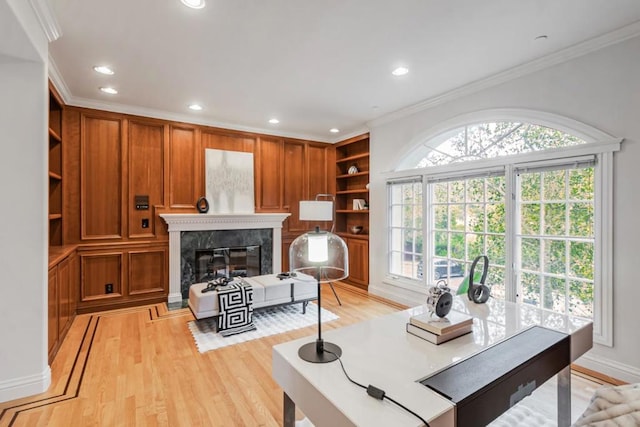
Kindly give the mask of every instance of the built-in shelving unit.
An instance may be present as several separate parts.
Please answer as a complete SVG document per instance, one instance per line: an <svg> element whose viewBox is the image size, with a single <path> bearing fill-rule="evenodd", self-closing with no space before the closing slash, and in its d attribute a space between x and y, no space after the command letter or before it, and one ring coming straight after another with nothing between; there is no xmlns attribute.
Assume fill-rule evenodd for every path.
<svg viewBox="0 0 640 427"><path fill-rule="evenodd" d="M49 165L48 169L49 183L49 202L48 207L49 239L48 302L48 344L49 364L53 361L67 333L76 314L77 295L79 272L79 263L76 253L76 245L65 245L63 234L63 159L62 116L64 105L54 87L50 83L49 90Z"/></svg>
<svg viewBox="0 0 640 427"><path fill-rule="evenodd" d="M60 246L63 244L62 215L63 198L62 179L63 174L62 167L62 112L63 104L54 87L50 86L49 107L49 212L49 246Z"/></svg>
<svg viewBox="0 0 640 427"><path fill-rule="evenodd" d="M365 134L336 144L336 232L346 240L349 250L350 265L349 266L350 274L347 282L366 289L369 281L368 243L369 237L369 212L368 208L369 194L368 186L369 182L369 135ZM351 231L353 226L362 226L362 231L356 234ZM362 205L361 208L355 205Z"/></svg>

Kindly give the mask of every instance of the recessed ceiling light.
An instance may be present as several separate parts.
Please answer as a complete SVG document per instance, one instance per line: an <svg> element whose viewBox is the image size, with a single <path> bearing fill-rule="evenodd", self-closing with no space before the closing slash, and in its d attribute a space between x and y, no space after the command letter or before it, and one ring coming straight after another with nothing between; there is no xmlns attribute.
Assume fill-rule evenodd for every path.
<svg viewBox="0 0 640 427"><path fill-rule="evenodd" d="M117 90L111 87L100 87L99 89L103 92L110 94L117 94L118 92Z"/></svg>
<svg viewBox="0 0 640 427"><path fill-rule="evenodd" d="M201 9L205 7L205 0L181 0L182 3L187 6L194 9Z"/></svg>
<svg viewBox="0 0 640 427"><path fill-rule="evenodd" d="M333 133L338 133L339 131L339 129L335 128L330 129L330 132Z"/></svg>
<svg viewBox="0 0 640 427"><path fill-rule="evenodd" d="M204 108L198 104L192 104L187 107L190 109L196 111L200 111Z"/></svg>
<svg viewBox="0 0 640 427"><path fill-rule="evenodd" d="M269 118L269 123L274 124L278 124L279 122L279 120L275 118L271 118L270 120Z"/></svg>
<svg viewBox="0 0 640 427"><path fill-rule="evenodd" d="M96 72L107 75L112 75L115 73L114 72L110 67L106 66L94 66L93 68Z"/></svg>
<svg viewBox="0 0 640 427"><path fill-rule="evenodd" d="M393 76L394 75L397 76L401 76L407 74L409 71L409 69L405 67L399 67L392 71Z"/></svg>

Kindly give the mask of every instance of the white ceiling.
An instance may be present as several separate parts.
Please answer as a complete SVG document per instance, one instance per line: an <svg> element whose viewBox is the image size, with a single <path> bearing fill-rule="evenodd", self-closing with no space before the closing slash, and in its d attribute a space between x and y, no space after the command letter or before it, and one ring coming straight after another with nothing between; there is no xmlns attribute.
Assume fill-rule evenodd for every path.
<svg viewBox="0 0 640 427"><path fill-rule="evenodd" d="M366 123L413 105L435 99L461 86L471 85L515 67L522 72L545 60L539 58L561 58L630 34L637 35L640 21L640 1L636 0L280 0L208 0L205 9L191 10L175 0L49 0L63 36L50 44L52 76L68 104L218 126L334 142L367 129ZM116 70L113 76L98 75L91 67L106 64ZM390 72L401 64L411 69L405 77L393 77ZM116 96L101 93L97 87L111 85L120 92ZM197 101L205 110L193 113L186 107ZM273 126L266 121L276 116L281 122ZM328 132L333 126L341 130L337 136ZM539 35L548 35L547 40L534 40ZM613 36L592 39L616 31Z"/></svg>

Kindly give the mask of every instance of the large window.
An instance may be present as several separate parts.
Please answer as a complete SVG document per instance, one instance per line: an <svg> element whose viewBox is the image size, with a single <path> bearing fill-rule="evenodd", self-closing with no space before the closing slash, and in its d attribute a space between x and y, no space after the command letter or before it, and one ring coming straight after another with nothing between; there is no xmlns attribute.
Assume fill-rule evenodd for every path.
<svg viewBox="0 0 640 427"><path fill-rule="evenodd" d="M443 279L455 290L468 273L471 262L479 255L487 255L490 261L488 283L495 298L513 300L558 312L588 317L594 320L595 341L606 344L611 344L610 205L603 203L611 196L612 152L619 149L619 141L603 143L589 142L556 129L521 122L491 122L465 126L439 135L415 150L412 163L405 161L406 175L401 173L389 179L389 272L391 277L422 288Z"/></svg>
<svg viewBox="0 0 640 427"><path fill-rule="evenodd" d="M429 211L431 215L429 237L431 249L429 259L431 278L435 281L446 277L450 286L456 289L473 261L478 255L487 254L491 265L489 280L494 284L493 293L504 299L505 257L505 176L492 176L457 179L430 183L428 187L430 195Z"/></svg>
<svg viewBox="0 0 640 427"><path fill-rule="evenodd" d="M558 312L593 318L595 240L594 235L595 218L594 205L595 194L594 165L589 164L584 166L573 166L536 172L522 172L517 174L516 270L520 300Z"/></svg>
<svg viewBox="0 0 640 427"><path fill-rule="evenodd" d="M422 219L423 215L422 178L412 178L389 183L389 190L390 208L389 215L390 219L389 236L390 245L389 256L390 273L394 275L412 279L418 279L422 277L423 259L423 226Z"/></svg>

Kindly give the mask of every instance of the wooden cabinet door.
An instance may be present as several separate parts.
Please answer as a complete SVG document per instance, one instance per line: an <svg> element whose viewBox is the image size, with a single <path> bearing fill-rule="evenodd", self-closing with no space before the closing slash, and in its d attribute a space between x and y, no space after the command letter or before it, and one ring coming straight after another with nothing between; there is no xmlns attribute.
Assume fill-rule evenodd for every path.
<svg viewBox="0 0 640 427"><path fill-rule="evenodd" d="M57 344L58 336L58 268L57 266L50 269L48 275L48 346L49 354L51 354Z"/></svg>
<svg viewBox="0 0 640 427"><path fill-rule="evenodd" d="M80 177L81 195L81 231L83 240L108 239L117 239L122 238L122 198L123 194L122 177L123 162L122 120L117 118L84 115L82 119L80 154L81 153Z"/></svg>
<svg viewBox="0 0 640 427"><path fill-rule="evenodd" d="M92 253L82 254L81 257L82 286L80 300L83 302L95 300L119 298L123 296L123 290L122 286L123 280L122 264L124 255L122 251L115 251L103 252L97 251Z"/></svg>
<svg viewBox="0 0 640 427"><path fill-rule="evenodd" d="M283 227L285 231L299 233L307 230L307 224L299 220L299 201L305 199L304 191L305 173L305 147L304 143L284 142L284 159L283 180L282 186L283 190L283 210L292 214L285 222Z"/></svg>
<svg viewBox="0 0 640 427"><path fill-rule="evenodd" d="M359 285L368 286L369 278L369 265L368 242L367 240L347 238L347 244L349 252L349 274L348 281Z"/></svg>
<svg viewBox="0 0 640 427"><path fill-rule="evenodd" d="M281 139L260 138L258 143L254 161L256 166L255 186L256 204L256 212L281 212L283 209L283 193L282 189L283 175L283 143Z"/></svg>
<svg viewBox="0 0 640 427"><path fill-rule="evenodd" d="M131 120L128 127L128 155L129 163L128 167L129 199L127 203L128 215L128 234L130 238L153 238L156 234L154 216L154 207L165 205L164 198L164 170L165 152L164 127L160 124L142 122ZM136 209L135 197L139 195L148 197L148 209Z"/></svg>
<svg viewBox="0 0 640 427"><path fill-rule="evenodd" d="M166 272L167 258L166 251L163 247L158 249L147 249L139 251L128 251L128 258L129 275L128 282L128 296L135 295L159 293L167 292L166 285L168 282Z"/></svg>
<svg viewBox="0 0 640 427"><path fill-rule="evenodd" d="M69 257L60 263L57 268L58 270L57 278L58 286L58 336L62 336L72 316L71 309L71 263Z"/></svg>

